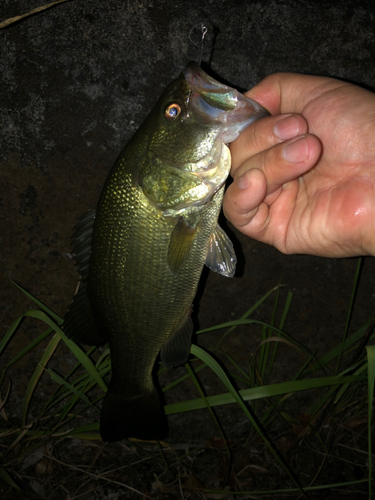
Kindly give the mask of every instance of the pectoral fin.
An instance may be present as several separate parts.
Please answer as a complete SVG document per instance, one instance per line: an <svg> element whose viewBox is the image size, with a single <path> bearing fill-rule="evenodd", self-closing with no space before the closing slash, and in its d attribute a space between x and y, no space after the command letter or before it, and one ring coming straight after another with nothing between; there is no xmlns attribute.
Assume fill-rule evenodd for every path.
<svg viewBox="0 0 375 500"><path fill-rule="evenodd" d="M227 277L234 277L237 260L232 243L227 235L221 227L217 224L216 228L210 239L208 252L205 263L211 270Z"/></svg>
<svg viewBox="0 0 375 500"><path fill-rule="evenodd" d="M182 325L167 341L163 346L161 350L161 359L164 365L168 368L184 364L187 360L190 352L191 344L191 339L193 331L193 325L189 311L189 314Z"/></svg>
<svg viewBox="0 0 375 500"><path fill-rule="evenodd" d="M168 266L171 272L175 276L177 276L182 266L186 260L189 254L193 244L197 229L197 226L192 227L182 216L172 232L168 250Z"/></svg>

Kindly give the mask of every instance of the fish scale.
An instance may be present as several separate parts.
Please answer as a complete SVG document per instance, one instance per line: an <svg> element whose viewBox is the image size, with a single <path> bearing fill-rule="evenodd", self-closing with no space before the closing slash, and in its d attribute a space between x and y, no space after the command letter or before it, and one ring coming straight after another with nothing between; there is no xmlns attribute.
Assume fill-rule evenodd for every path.
<svg viewBox="0 0 375 500"><path fill-rule="evenodd" d="M142 350L142 359L135 355L136 363L149 365L149 356L154 361L160 350L160 342L164 343L171 333L177 329L182 317L186 315L191 305L206 257L208 240L216 225L216 220L211 217L221 207L222 190L215 196L215 203L208 205L202 213L203 229L199 232L187 261L176 279L168 272L167 251L171 232L176 222L174 218L163 218L154 207L147 203L141 191L131 190L131 195L126 187L121 198L117 192L111 197L109 193L99 206L102 214L96 221L98 229L94 236L93 246L99 239L100 244L91 258L90 265L95 282L95 292L91 290L90 297L100 323L100 329L104 332L108 330L118 332L113 343L107 333L112 353L111 342L122 348L115 350L112 359L115 363L122 366L121 357L126 358L129 347ZM105 310L101 313L101 304L113 303L113 314L108 322ZM124 368L119 375L112 370L113 378L129 380L130 376L129 370ZM108 260L108 275L102 273L103 262ZM121 336L123 331L129 329L130 324L133 336ZM141 286L148 293L134 295L133 290L139 290ZM188 294L179 293L184 288L192 291ZM157 336L158 332L165 332L162 340ZM137 371L142 378L144 373L143 369ZM126 315L121 306L126 303ZM126 227L120 222L126 219ZM145 338L147 345L140 344ZM131 205L134 210L127 210ZM134 243L129 247L129 240ZM113 232L110 236L108 228ZM137 260L137 268L133 265ZM127 253L122 252L127 247ZM112 192L109 186L108 193Z"/></svg>

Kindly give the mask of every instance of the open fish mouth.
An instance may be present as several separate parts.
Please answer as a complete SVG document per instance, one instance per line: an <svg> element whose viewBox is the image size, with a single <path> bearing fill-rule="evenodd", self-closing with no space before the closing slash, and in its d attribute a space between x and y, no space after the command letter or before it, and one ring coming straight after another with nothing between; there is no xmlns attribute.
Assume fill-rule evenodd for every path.
<svg viewBox="0 0 375 500"><path fill-rule="evenodd" d="M193 113L195 118L202 123L209 123L216 122L222 126L222 133L221 140L225 143L229 143L235 140L244 129L248 127L251 123L261 118L269 115L268 111L252 99L246 97L236 90L215 80L203 71L198 64L194 62L190 62L185 69L183 74L191 90L189 98L189 111Z"/></svg>

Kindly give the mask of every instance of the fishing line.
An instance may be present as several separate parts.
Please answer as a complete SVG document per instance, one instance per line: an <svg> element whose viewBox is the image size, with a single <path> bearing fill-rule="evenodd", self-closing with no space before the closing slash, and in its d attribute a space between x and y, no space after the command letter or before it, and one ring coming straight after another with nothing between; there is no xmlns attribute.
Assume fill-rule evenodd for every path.
<svg viewBox="0 0 375 500"><path fill-rule="evenodd" d="M202 59L203 48L204 40L206 34L208 30L206 26L202 23L198 24L197 24L192 27L189 33L189 39L193 45L200 49L198 64L201 65ZM198 45L191 39L192 31L198 26L199 26L201 31L201 36L200 45Z"/></svg>

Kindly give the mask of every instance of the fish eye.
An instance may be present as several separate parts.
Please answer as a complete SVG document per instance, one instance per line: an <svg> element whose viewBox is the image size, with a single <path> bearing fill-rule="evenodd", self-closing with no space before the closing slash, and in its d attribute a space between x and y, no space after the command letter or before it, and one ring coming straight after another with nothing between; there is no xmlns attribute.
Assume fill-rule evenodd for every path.
<svg viewBox="0 0 375 500"><path fill-rule="evenodd" d="M167 120L172 121L176 119L181 112L181 108L178 104L174 103L167 106L167 108L165 110L164 115Z"/></svg>

